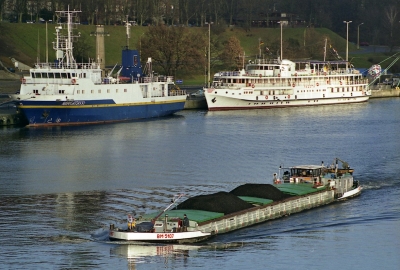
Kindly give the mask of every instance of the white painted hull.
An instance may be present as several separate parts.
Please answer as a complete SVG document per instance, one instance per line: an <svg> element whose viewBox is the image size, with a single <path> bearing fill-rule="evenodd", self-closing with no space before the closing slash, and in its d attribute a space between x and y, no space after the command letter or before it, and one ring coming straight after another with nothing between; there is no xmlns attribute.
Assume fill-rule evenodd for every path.
<svg viewBox="0 0 400 270"><path fill-rule="evenodd" d="M227 110L259 109L266 109L288 107L310 106L321 105L328 105L365 102L369 100L369 95L366 95L360 92L358 95L349 93L341 95L335 95L324 97L322 95L306 96L298 96L297 98L289 97L286 95L272 97L266 96L250 96L245 97L242 95L230 95L224 94L227 92L219 88L215 95L216 89L208 89L206 95L207 106L210 111Z"/></svg>
<svg viewBox="0 0 400 270"><path fill-rule="evenodd" d="M177 232L167 232L163 233L153 232L134 232L114 230L110 230L109 235L109 239L112 240L130 241L147 242L170 243L190 243L202 241L210 238L213 234L199 231Z"/></svg>

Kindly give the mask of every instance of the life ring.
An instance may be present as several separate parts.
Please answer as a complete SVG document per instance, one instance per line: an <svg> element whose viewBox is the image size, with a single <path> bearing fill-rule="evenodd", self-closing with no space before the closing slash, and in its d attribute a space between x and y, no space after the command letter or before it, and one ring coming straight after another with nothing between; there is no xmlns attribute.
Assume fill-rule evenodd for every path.
<svg viewBox="0 0 400 270"><path fill-rule="evenodd" d="M279 73L278 76L279 77L282 75Z"/></svg>
<svg viewBox="0 0 400 270"><path fill-rule="evenodd" d="M342 81L340 81L340 85L342 85Z"/></svg>
<svg viewBox="0 0 400 270"><path fill-rule="evenodd" d="M290 98L290 95L288 95L288 98Z"/></svg>
<svg viewBox="0 0 400 270"><path fill-rule="evenodd" d="M294 84L293 82L292 87L295 87L295 83Z"/></svg>
<svg viewBox="0 0 400 270"><path fill-rule="evenodd" d="M316 83L316 86L319 86L319 83Z"/></svg>
<svg viewBox="0 0 400 270"><path fill-rule="evenodd" d="M267 96L266 94L265 99L268 99L268 95Z"/></svg>
<svg viewBox="0 0 400 270"><path fill-rule="evenodd" d="M314 73L314 70L311 70L311 73Z"/></svg>
<svg viewBox="0 0 400 270"><path fill-rule="evenodd" d="M263 77L262 76L262 74L259 74L259 78Z"/></svg>
<svg viewBox="0 0 400 270"><path fill-rule="evenodd" d="M73 85L74 84L76 83L76 79L72 79L71 81Z"/></svg>
<svg viewBox="0 0 400 270"><path fill-rule="evenodd" d="M21 78L21 81L24 85L26 81L26 79L25 78Z"/></svg>
<svg viewBox="0 0 400 270"><path fill-rule="evenodd" d="M252 87L253 89L255 86L253 82Z"/></svg>
<svg viewBox="0 0 400 270"><path fill-rule="evenodd" d="M296 76L297 76L297 73L293 74Z"/></svg>

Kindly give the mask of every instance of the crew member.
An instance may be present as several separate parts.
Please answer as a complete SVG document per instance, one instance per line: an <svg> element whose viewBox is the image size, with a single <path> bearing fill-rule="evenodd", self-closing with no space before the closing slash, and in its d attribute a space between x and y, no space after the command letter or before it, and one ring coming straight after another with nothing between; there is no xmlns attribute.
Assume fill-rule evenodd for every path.
<svg viewBox="0 0 400 270"><path fill-rule="evenodd" d="M127 221L128 223L128 230L130 231L132 228L133 218L129 213L128 215Z"/></svg>
<svg viewBox="0 0 400 270"><path fill-rule="evenodd" d="M183 232L187 232L187 228L189 227L189 220L186 214L184 214L183 222L182 226L183 224Z"/></svg>

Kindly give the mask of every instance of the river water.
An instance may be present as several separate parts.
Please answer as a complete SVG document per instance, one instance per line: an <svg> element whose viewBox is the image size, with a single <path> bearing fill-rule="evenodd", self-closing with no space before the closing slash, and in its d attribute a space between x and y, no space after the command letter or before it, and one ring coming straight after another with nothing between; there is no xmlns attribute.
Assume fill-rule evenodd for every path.
<svg viewBox="0 0 400 270"><path fill-rule="evenodd" d="M171 117L156 120L92 126L44 128L1 127L0 132L0 236L1 240L0 263L2 269L190 269L198 268L231 269L400 269L400 98L373 99L366 103L359 104L246 111L210 112L204 111L183 111ZM363 194L355 199L322 207L216 237L200 245L132 245L108 242L107 237L109 223L123 224L128 213L142 214L162 210L176 193L184 193L190 196L230 190L244 183L272 183L272 176L281 164L285 166L309 164L331 163L336 156L348 162L355 170L354 176L364 187Z"/></svg>

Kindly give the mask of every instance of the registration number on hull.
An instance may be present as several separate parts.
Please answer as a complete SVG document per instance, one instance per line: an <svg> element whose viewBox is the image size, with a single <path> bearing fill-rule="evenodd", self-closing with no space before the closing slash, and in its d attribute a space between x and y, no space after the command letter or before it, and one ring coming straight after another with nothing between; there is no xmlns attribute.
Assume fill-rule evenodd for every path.
<svg viewBox="0 0 400 270"><path fill-rule="evenodd" d="M170 239L174 238L174 234L162 233L161 234L157 234L157 239Z"/></svg>

